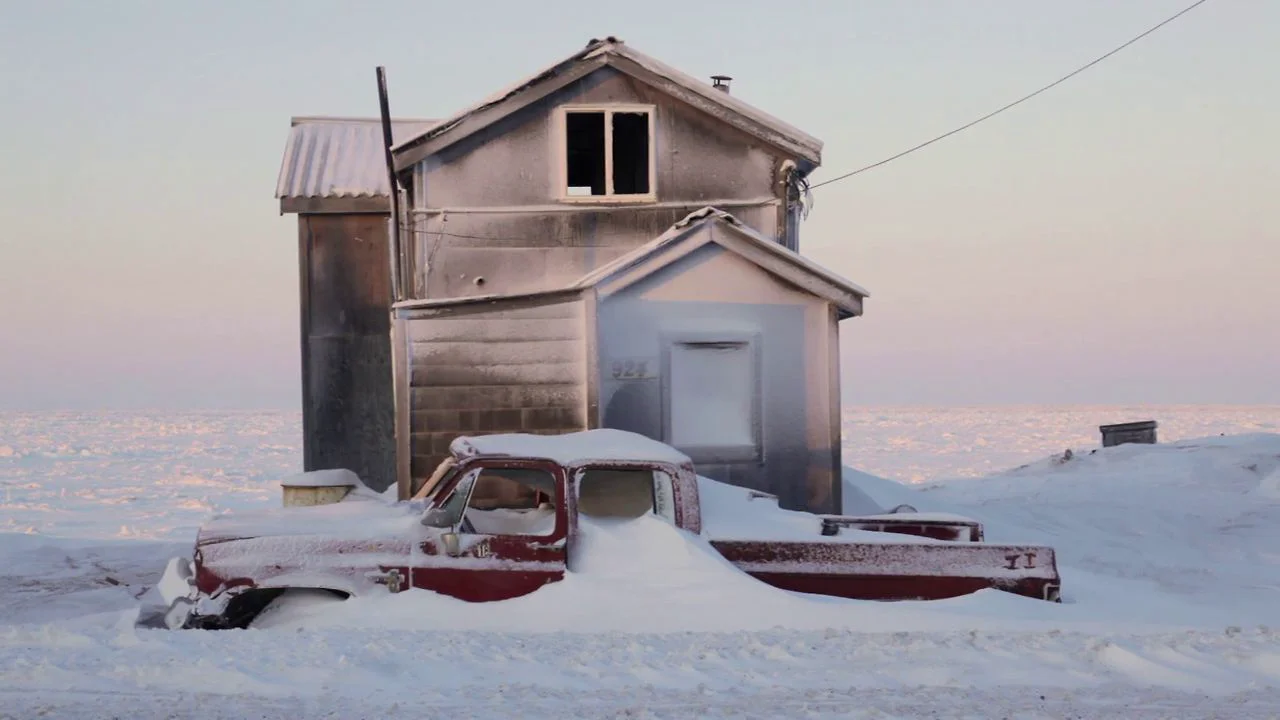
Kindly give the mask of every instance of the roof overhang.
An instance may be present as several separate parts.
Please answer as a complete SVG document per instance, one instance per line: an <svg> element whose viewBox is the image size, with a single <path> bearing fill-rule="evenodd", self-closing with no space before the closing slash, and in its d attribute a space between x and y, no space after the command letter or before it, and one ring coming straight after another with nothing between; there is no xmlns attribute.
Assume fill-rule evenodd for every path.
<svg viewBox="0 0 1280 720"><path fill-rule="evenodd" d="M692 213L656 239L582 277L572 287L583 289L594 286L601 295L612 294L632 285L709 244L715 244L743 258L802 290L829 301L836 307L841 319L862 315L863 301L871 295L867 290L788 249L751 228L723 210L708 207ZM714 232L698 232L708 225L714 225Z"/></svg>
<svg viewBox="0 0 1280 720"><path fill-rule="evenodd" d="M629 47L615 39L592 42L584 49L524 80L489 97L415 136L393 146L392 150L397 171L406 169L510 115L607 66L647 84L776 147L797 159L803 170L810 170L820 165L822 145L820 140L710 85Z"/></svg>
<svg viewBox="0 0 1280 720"><path fill-rule="evenodd" d="M290 131L281 161L275 196L280 202L281 213L315 214L332 213L352 214L365 213L390 213L389 183L381 123L378 118L330 117L293 117L290 123ZM391 123L393 138L412 137L433 126L435 120L394 118Z"/></svg>
<svg viewBox="0 0 1280 720"><path fill-rule="evenodd" d="M398 317L420 317L475 312L500 306L505 307L527 305L532 306L571 300L581 297L588 288L579 288L575 286L534 292L499 295L494 294L432 299L419 299L400 301L392 305L392 310Z"/></svg>

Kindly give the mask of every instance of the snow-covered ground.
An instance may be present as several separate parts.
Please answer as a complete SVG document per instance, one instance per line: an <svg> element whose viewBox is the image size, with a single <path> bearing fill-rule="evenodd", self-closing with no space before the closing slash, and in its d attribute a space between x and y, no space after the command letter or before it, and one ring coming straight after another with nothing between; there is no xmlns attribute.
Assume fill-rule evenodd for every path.
<svg viewBox="0 0 1280 720"><path fill-rule="evenodd" d="M139 601L172 555L188 552L196 526L216 510L246 510L279 504L278 479L298 470L297 414L9 414L0 422L0 717L385 717L395 713L434 717L1280 717L1280 434L1280 408L1089 409L876 410L846 414L846 462L875 475L849 472L846 477L883 506L907 501L923 510L962 513L984 521L990 541L1044 542L1056 547L1064 579L1065 604L1055 605L989 592L939 603L862 603L784 594L737 574L700 543L657 522L587 528L590 550L568 580L501 606L473 606L420 593L294 608L247 632L174 632L134 628ZM1161 421L1161 446L1097 450L1096 424L1151 416ZM878 474L924 481L904 486Z"/></svg>

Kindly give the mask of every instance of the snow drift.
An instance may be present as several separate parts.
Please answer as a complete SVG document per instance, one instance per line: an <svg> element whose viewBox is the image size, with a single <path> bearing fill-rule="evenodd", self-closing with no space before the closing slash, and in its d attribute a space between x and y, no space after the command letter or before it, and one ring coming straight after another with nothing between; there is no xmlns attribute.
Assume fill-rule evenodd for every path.
<svg viewBox="0 0 1280 720"><path fill-rule="evenodd" d="M214 509L235 514L280 503L277 484L293 451L250 434L206 446L184 438L179 461L134 450L113 457L106 442L47 460L21 437L3 438L16 452L0 461L9 490L7 534L0 535L0 707L15 715L167 717L177 705L193 716L390 715L426 705L457 718L499 716L514 703L526 716L615 715L784 717L887 712L909 716L1068 716L1083 704L1128 716L1269 717L1280 711L1280 637L1273 628L1280 622L1280 435L1251 435L1074 452L1073 459L1051 458L990 477L910 486L845 469L847 510L876 513L906 502L923 511L960 513L984 521L990 541L1042 542L1056 546L1067 600L1060 606L989 592L937 603L873 603L795 595L757 583L721 561L702 539L654 521L589 524L569 578L522 599L483 607L421 592L342 603L297 602L256 630L219 632L139 631L131 619L169 556L189 550L196 525ZM720 519L721 530L744 520ZM1220 702L1205 694L1233 693Z"/></svg>

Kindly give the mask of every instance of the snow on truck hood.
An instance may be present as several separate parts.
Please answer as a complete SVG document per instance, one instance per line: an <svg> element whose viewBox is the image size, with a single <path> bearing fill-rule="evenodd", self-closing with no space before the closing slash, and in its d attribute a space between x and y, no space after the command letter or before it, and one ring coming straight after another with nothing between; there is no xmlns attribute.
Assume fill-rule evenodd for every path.
<svg viewBox="0 0 1280 720"><path fill-rule="evenodd" d="M421 504L394 503L375 495L353 493L340 502L327 505L273 508L264 510L223 514L216 516L201 528L199 542L204 543L269 536L293 536L320 535L337 538L356 539L371 539L385 537L406 537L421 516Z"/></svg>

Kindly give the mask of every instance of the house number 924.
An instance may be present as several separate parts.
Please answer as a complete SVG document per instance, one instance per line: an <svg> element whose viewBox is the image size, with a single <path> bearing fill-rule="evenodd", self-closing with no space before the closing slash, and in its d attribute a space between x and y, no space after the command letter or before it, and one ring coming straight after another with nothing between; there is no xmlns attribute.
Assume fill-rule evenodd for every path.
<svg viewBox="0 0 1280 720"><path fill-rule="evenodd" d="M646 359L618 359L611 362L611 371L613 379L643 379L653 377L651 361Z"/></svg>

